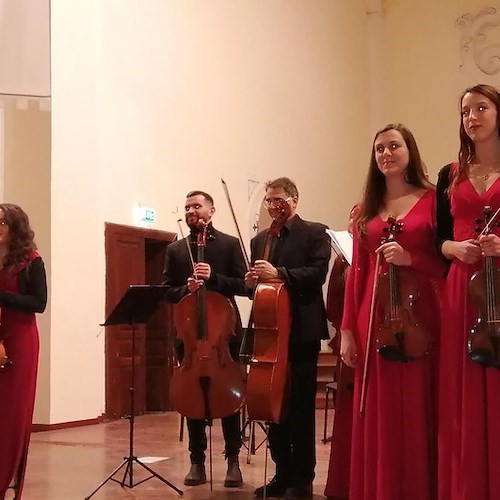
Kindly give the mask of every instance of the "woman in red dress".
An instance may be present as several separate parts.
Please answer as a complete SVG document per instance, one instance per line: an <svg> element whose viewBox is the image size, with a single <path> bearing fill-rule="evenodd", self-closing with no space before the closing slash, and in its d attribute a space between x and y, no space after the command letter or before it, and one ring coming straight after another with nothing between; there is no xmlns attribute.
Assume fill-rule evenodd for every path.
<svg viewBox="0 0 500 500"><path fill-rule="evenodd" d="M39 342L35 313L44 311L47 298L47 287L43 261L36 251L36 247L33 240L34 234L30 227L28 217L19 206L11 204L0 204L0 340L3 344L9 362L4 365L5 357L0 362L3 366L0 370L0 399L2 403L0 414L0 427L2 434L0 441L0 500L4 499L7 490L11 484L16 493L16 499L21 499L34 404L38 360Z"/></svg>
<svg viewBox="0 0 500 500"><path fill-rule="evenodd" d="M443 265L435 249L434 214L434 189L427 180L414 137L407 128L399 124L387 126L375 135L370 165L361 207L355 223L353 261L346 287L345 306L341 332L341 354L345 363L355 368L355 381L349 500L429 500L436 498L436 428L437 424L436 407L436 361L438 345L438 306L435 281L443 271ZM427 333L431 340L430 353L408 362L402 362L384 357L377 351L375 337L368 349L369 363L364 411L360 417L360 408L363 365L367 343L372 293L378 254L380 259L382 273L387 272L388 263L394 265L393 269L403 270L415 285L416 295L413 306L413 313L420 322L420 330ZM374 338L384 322L383 298L378 296L374 305ZM402 228L393 241L381 244L381 240L392 217ZM405 351L400 350L402 360Z"/></svg>
<svg viewBox="0 0 500 500"><path fill-rule="evenodd" d="M330 276L327 297L327 317L337 333L330 343L334 354L338 357L337 362L335 380L337 384L335 395L335 409L332 433L329 466L326 486L324 493L329 500L344 499L348 497L352 423L353 389L353 369L340 359L340 327L343 315L345 286L350 266L343 256L337 255ZM360 206L356 205L350 210L348 230L352 236L354 218Z"/></svg>
<svg viewBox="0 0 500 500"><path fill-rule="evenodd" d="M459 161L443 168L439 175L437 187L437 229L442 255L451 262L443 293L443 310L447 313L443 319L440 367L439 451L439 498L443 500L492 500L500 498L500 372L497 367L486 367L472 360L467 354L467 343L471 329L477 321L478 309L469 297L468 286L472 274L483 267L483 256L500 257L500 231L498 225L494 225L491 234L478 238L478 219L484 219L483 209L489 205L494 211L500 207L500 93L493 86L477 85L466 90L461 97L460 147ZM496 258L493 266L498 268L500 263Z"/></svg>

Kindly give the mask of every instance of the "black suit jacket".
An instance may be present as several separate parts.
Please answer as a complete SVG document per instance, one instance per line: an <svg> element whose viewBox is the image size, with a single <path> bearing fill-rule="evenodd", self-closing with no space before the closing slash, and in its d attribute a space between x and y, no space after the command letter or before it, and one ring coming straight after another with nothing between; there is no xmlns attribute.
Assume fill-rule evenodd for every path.
<svg viewBox="0 0 500 500"><path fill-rule="evenodd" d="M207 230L207 237L205 251L205 261L211 265L211 275L206 284L206 289L220 293L231 300L235 309L237 317L236 335L239 339L241 332L241 319L233 296L238 295L248 296L248 291L244 285L243 279L246 271L246 267L239 243L236 238L218 231L210 224ZM167 286L165 296L170 303L176 303L189 293L187 286L187 279L192 276L192 266L188 252L185 238L169 244L167 248L163 276L163 285ZM191 248L195 262L197 259L197 251L196 244L192 244Z"/></svg>
<svg viewBox="0 0 500 500"><path fill-rule="evenodd" d="M279 251L276 259L271 255L270 261L277 267L280 277L285 283L290 296L290 303L292 315L292 327L290 337L290 342L311 341L329 338L324 300L322 290L327 275L331 249L326 232L327 226L319 223L304 221L296 214L281 230L283 241L279 246ZM251 258L252 262L263 257L267 229L253 238L251 242Z"/></svg>

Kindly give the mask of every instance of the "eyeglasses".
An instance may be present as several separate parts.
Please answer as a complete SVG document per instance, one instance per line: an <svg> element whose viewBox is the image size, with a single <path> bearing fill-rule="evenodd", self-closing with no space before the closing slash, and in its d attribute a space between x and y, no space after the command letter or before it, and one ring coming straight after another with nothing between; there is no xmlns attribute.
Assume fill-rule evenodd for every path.
<svg viewBox="0 0 500 500"><path fill-rule="evenodd" d="M264 205L269 208L270 207L274 207L280 204L288 202L292 197L287 197L286 199L280 198L266 198L264 201Z"/></svg>

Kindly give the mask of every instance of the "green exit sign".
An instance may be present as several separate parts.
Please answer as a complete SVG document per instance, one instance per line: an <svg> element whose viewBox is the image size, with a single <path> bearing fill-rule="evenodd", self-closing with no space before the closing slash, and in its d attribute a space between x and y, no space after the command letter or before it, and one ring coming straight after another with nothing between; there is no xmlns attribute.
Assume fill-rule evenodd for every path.
<svg viewBox="0 0 500 500"><path fill-rule="evenodd" d="M154 222L155 218L155 210L151 208L147 208L143 207L141 209L141 213L140 220L144 222Z"/></svg>

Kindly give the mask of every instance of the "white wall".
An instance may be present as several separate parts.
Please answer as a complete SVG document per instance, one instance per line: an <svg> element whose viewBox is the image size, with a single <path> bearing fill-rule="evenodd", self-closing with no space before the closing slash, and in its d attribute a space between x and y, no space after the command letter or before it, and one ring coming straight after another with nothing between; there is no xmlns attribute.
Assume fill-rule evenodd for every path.
<svg viewBox="0 0 500 500"><path fill-rule="evenodd" d="M219 180L222 175L230 185L238 217L243 225L250 219L249 184L286 174L296 180L300 193L299 212L306 218L320 220L334 227L344 227L349 209L359 192L369 153L365 13L363 0L345 2L290 0L239 2L232 1L120 0L53 0L51 5L52 63L52 176L51 180L52 288L50 363L50 423L95 418L104 410L104 335L97 337L104 312L104 221L131 224L133 205L139 201L157 209L156 228L175 231L186 191L199 187L214 194L218 210L215 222L220 229L234 234Z"/></svg>
<svg viewBox="0 0 500 500"><path fill-rule="evenodd" d="M49 18L50 0L0 0L0 69L0 94L50 96L50 35Z"/></svg>

